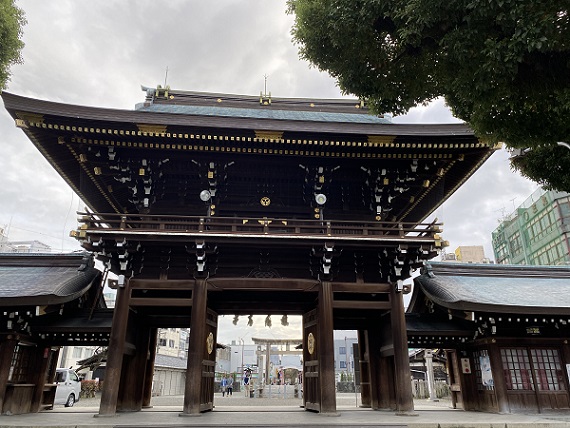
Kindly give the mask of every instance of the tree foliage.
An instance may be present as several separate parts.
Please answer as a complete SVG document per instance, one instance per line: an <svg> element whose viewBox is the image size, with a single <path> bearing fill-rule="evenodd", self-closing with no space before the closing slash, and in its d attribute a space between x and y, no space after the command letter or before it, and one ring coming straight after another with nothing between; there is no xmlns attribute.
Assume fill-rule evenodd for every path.
<svg viewBox="0 0 570 428"><path fill-rule="evenodd" d="M424 104L439 96L443 96L455 116L469 123L479 137L491 142L505 142L511 148L540 148L541 154L526 150L524 158L512 163L525 175L550 187L570 191L568 184L551 175L563 158L570 159L570 152L556 145L556 141L570 141L570 35L569 0L312 0L289 0L289 12L296 15L292 31L293 39L299 46L300 56L336 78L341 90L367 100L371 108L378 113L402 114L415 105ZM548 166L536 164L546 159L551 162Z"/></svg>
<svg viewBox="0 0 570 428"><path fill-rule="evenodd" d="M23 11L15 5L14 0L0 0L0 91L5 88L10 76L10 68L13 64L17 64L23 62L20 53L24 45L21 39L23 32L23 27L26 23Z"/></svg>

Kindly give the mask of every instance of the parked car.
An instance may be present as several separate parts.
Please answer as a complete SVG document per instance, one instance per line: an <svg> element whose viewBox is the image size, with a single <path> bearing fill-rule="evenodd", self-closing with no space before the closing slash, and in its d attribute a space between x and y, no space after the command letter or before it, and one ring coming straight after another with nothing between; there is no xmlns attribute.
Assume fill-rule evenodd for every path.
<svg viewBox="0 0 570 428"><path fill-rule="evenodd" d="M61 368L56 370L56 391L54 404L63 404L67 407L72 407L80 398L81 386L81 382L74 370Z"/></svg>

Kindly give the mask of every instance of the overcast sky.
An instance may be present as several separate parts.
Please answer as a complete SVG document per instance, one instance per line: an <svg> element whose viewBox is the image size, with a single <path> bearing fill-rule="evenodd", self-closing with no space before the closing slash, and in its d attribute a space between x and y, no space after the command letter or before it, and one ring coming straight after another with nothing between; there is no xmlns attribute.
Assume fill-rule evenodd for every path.
<svg viewBox="0 0 570 428"><path fill-rule="evenodd" d="M139 85L152 86L164 83L168 66L167 84L174 89L255 95L264 89L264 75L268 75L268 89L274 97L300 97L333 98L342 96L333 79L298 59L297 48L291 43L290 30L293 18L285 13L285 0L170 0L166 2L147 0L107 0L103 2L88 0L20 0L16 2L25 12L28 23L24 29L23 65L14 66L7 91L24 96L73 104L129 109L145 99ZM0 227L8 230L10 240L39 240L58 250L74 250L80 247L68 235L77 225L75 212L83 207L80 200L49 165L13 121L4 108L0 108ZM494 259L491 244L491 235L503 213L509 214L538 187L510 170L507 151L501 150L493 155L435 214L444 224L443 238L450 242L449 252L462 245L484 245L487 257ZM245 319L241 320L237 328L229 329L231 317L223 317L219 340L225 344L233 338L301 336L298 319L286 330L274 316L272 329L262 328L264 317L256 317L255 329L244 327ZM441 100L424 107L414 109L408 115L394 118L395 122L426 123L447 123L456 121Z"/></svg>

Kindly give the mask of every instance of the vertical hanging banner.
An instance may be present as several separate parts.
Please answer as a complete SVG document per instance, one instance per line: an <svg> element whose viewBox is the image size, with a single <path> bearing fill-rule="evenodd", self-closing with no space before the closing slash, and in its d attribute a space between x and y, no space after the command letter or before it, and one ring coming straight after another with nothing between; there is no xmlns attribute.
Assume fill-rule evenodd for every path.
<svg viewBox="0 0 570 428"><path fill-rule="evenodd" d="M481 378L482 384L485 386L494 386L494 381L492 376L490 360L489 356L480 356Z"/></svg>

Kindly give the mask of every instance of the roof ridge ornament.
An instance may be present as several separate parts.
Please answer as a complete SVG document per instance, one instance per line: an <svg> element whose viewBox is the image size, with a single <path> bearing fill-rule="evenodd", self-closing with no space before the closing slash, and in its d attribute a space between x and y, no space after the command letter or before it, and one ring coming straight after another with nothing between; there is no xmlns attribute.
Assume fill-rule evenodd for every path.
<svg viewBox="0 0 570 428"><path fill-rule="evenodd" d="M264 91L260 93L260 97L259 102L260 100L260 105L269 106L271 105L271 92L267 93L267 81L268 75L264 74Z"/></svg>
<svg viewBox="0 0 570 428"><path fill-rule="evenodd" d="M165 85L163 88L161 85L157 85L155 96L157 98L164 98L168 99L169 97L170 86L169 85Z"/></svg>

